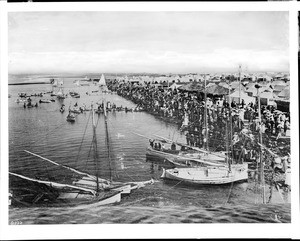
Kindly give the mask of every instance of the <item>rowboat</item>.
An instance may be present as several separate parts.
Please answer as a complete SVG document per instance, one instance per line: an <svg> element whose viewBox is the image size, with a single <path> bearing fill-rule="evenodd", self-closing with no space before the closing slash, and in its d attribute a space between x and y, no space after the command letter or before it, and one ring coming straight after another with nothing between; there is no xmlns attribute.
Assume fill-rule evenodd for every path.
<svg viewBox="0 0 300 241"><path fill-rule="evenodd" d="M66 118L68 122L75 122L75 115L69 111L69 113Z"/></svg>
<svg viewBox="0 0 300 241"><path fill-rule="evenodd" d="M41 99L40 98L39 103L51 103L53 101L46 99Z"/></svg>

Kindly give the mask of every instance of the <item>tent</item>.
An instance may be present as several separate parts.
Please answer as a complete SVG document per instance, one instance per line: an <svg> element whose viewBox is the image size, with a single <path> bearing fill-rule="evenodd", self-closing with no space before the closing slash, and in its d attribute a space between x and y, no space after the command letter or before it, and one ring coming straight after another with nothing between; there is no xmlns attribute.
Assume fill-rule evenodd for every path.
<svg viewBox="0 0 300 241"><path fill-rule="evenodd" d="M257 96L257 88L254 86L252 86L248 88L245 90L246 94L247 92L249 96ZM270 87L266 85L267 86L261 86L259 89L259 93L263 93L264 91L273 92L273 89Z"/></svg>
<svg viewBox="0 0 300 241"><path fill-rule="evenodd" d="M284 80L276 80L272 82L273 87L274 86L277 85L281 85L286 86L286 84Z"/></svg>
<svg viewBox="0 0 300 241"><path fill-rule="evenodd" d="M182 86L182 85L175 83L174 83L168 88L173 90L176 89L177 89Z"/></svg>
<svg viewBox="0 0 300 241"><path fill-rule="evenodd" d="M267 91L263 91L265 92L260 93L260 103L263 105L276 105L275 100L277 97L273 92Z"/></svg>
<svg viewBox="0 0 300 241"><path fill-rule="evenodd" d="M290 90L289 86L285 87L278 95L278 97L288 99L290 98Z"/></svg>
<svg viewBox="0 0 300 241"><path fill-rule="evenodd" d="M279 94L282 90L286 88L286 86L282 85L274 85L276 86L271 85L273 89L273 91L275 94Z"/></svg>
<svg viewBox="0 0 300 241"><path fill-rule="evenodd" d="M234 91L234 92L230 94L231 101L236 101L234 102L239 103L240 97L242 102L243 99L246 105L247 104L251 103L255 103L255 98L250 96L246 93L243 91L239 92L239 90L238 90ZM229 102L229 96L228 96L226 98Z"/></svg>
<svg viewBox="0 0 300 241"><path fill-rule="evenodd" d="M216 84L212 82L210 84L209 82L206 86L207 88L211 86L216 86Z"/></svg>
<svg viewBox="0 0 300 241"><path fill-rule="evenodd" d="M232 89L239 90L239 85L241 88L241 90L245 90L245 88L241 82L241 84L237 81L230 83L230 85ZM226 87L225 85L224 87Z"/></svg>
<svg viewBox="0 0 300 241"><path fill-rule="evenodd" d="M206 93L214 95L227 95L229 92L230 91L226 88L222 86L216 85L215 86L211 86L207 88L206 89Z"/></svg>
<svg viewBox="0 0 300 241"><path fill-rule="evenodd" d="M229 87L229 85L225 82L220 82L219 85L220 86L224 87L228 89Z"/></svg>
<svg viewBox="0 0 300 241"><path fill-rule="evenodd" d="M203 92L203 88L204 89L201 83L197 82L190 82L190 83L183 85L178 88L180 90L192 92L195 91L199 91Z"/></svg>

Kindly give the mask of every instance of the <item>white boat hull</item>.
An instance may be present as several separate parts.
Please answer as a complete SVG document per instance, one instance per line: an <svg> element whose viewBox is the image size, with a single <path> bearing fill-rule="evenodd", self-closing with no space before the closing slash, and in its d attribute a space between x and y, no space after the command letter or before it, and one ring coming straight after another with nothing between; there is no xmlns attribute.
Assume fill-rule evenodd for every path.
<svg viewBox="0 0 300 241"><path fill-rule="evenodd" d="M113 192L115 193L108 195L110 194L102 193L101 197L95 196L93 196L89 194L83 194L76 192L64 192L66 193L61 193L58 198L59 200L63 200L68 201L69 204L88 204L93 203L97 205L106 205L120 202L121 200L121 192Z"/></svg>
<svg viewBox="0 0 300 241"><path fill-rule="evenodd" d="M197 184L205 184L214 185L231 183L239 181L248 180L248 164L247 163L241 164L232 165L230 173L228 167L210 167L184 168L177 168L173 169L163 170L162 178L176 180L188 183Z"/></svg>

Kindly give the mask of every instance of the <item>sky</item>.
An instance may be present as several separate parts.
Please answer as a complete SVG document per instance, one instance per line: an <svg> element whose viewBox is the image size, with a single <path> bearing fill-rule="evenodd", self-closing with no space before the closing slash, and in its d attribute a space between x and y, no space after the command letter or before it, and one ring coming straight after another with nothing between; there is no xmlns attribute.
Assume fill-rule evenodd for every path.
<svg viewBox="0 0 300 241"><path fill-rule="evenodd" d="M9 64L8 69L10 74L31 73L121 73L128 72L139 73L143 72L154 73L185 73L226 72L237 71L239 63L249 71L289 71L289 21L288 12L239 12L86 12L9 12L8 17L8 46Z"/></svg>

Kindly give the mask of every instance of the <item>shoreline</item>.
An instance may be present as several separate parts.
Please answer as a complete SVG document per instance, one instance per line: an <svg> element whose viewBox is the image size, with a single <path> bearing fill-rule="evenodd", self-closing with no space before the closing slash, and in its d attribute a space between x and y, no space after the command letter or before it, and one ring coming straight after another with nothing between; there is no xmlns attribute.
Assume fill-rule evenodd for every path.
<svg viewBox="0 0 300 241"><path fill-rule="evenodd" d="M10 83L7 85L27 85L42 84L52 84L49 82L21 82L19 83Z"/></svg>

